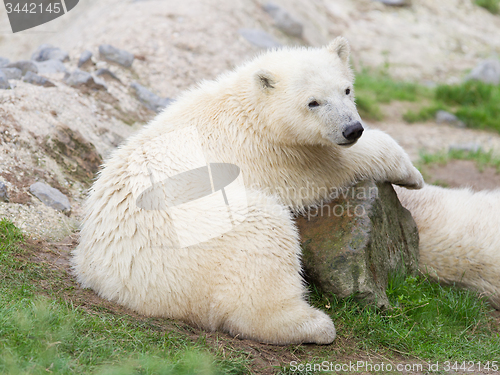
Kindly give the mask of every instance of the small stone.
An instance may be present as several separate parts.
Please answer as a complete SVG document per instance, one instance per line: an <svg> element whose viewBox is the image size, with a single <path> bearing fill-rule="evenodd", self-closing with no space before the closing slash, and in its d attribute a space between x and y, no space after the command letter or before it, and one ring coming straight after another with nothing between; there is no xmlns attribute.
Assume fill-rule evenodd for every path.
<svg viewBox="0 0 500 375"><path fill-rule="evenodd" d="M20 80L22 77L22 72L20 69L16 68L0 68L0 71L4 73L7 78L7 79L11 79Z"/></svg>
<svg viewBox="0 0 500 375"><path fill-rule="evenodd" d="M75 69L72 73L65 76L65 81L69 86L76 87L80 87L84 86L96 90L107 90L106 84L101 80L92 76L90 73L77 69Z"/></svg>
<svg viewBox="0 0 500 375"><path fill-rule="evenodd" d="M121 83L121 81L113 72L108 69L104 68L99 68L95 73L96 76L101 76L104 78L106 77L114 79Z"/></svg>
<svg viewBox="0 0 500 375"><path fill-rule="evenodd" d="M87 64L92 62L91 57L94 55L89 50L85 50L80 56L78 63L78 68L79 68Z"/></svg>
<svg viewBox="0 0 500 375"><path fill-rule="evenodd" d="M38 75L30 71L29 70L23 78L23 81L31 84L46 87L56 87L54 86L56 85L46 78Z"/></svg>
<svg viewBox="0 0 500 375"><path fill-rule="evenodd" d="M1 71L0 72L0 89L10 89L11 87L7 77L5 73Z"/></svg>
<svg viewBox="0 0 500 375"><path fill-rule="evenodd" d="M69 56L68 52L64 51L59 48L46 44L42 44L44 45L39 46L37 50L36 50L31 57L32 60L39 62L50 60L57 60L61 62L69 60Z"/></svg>
<svg viewBox="0 0 500 375"><path fill-rule="evenodd" d="M114 47L110 45L99 45L99 53L102 58L108 61L114 62L127 68L131 66L134 60L134 55L124 50L119 49Z"/></svg>
<svg viewBox="0 0 500 375"><path fill-rule="evenodd" d="M10 60L6 58L2 57L0 57L0 67L4 67L10 63Z"/></svg>
<svg viewBox="0 0 500 375"><path fill-rule="evenodd" d="M9 202L9 198L8 194L7 187L4 183L0 181L0 201L7 202Z"/></svg>
<svg viewBox="0 0 500 375"><path fill-rule="evenodd" d="M437 124L438 123L447 123L455 126L460 128L464 128L466 127L465 123L458 119L455 115L443 110L438 110L440 111L437 111L435 116Z"/></svg>
<svg viewBox="0 0 500 375"><path fill-rule="evenodd" d="M500 83L500 61L493 59L482 61L474 68L466 78L466 80L477 80L488 84L499 85Z"/></svg>
<svg viewBox="0 0 500 375"><path fill-rule="evenodd" d="M467 142L469 143L453 144L449 146L449 151L460 151L473 152L477 152L481 149L481 145L477 143L473 142Z"/></svg>
<svg viewBox="0 0 500 375"><path fill-rule="evenodd" d="M136 96L140 102L148 108L157 113L158 113L164 108L171 104L175 100L168 98L163 98L153 93L143 86L135 82L131 83L131 88L134 89Z"/></svg>
<svg viewBox="0 0 500 375"><path fill-rule="evenodd" d="M33 72L34 74L38 73L38 68L36 64L32 61L26 60L20 60L15 62L7 64L5 67L8 68L16 68L21 69L23 77L29 71Z"/></svg>
<svg viewBox="0 0 500 375"><path fill-rule="evenodd" d="M303 26L300 22L295 19L284 9L277 5L273 3L268 3L264 5L263 4L263 8L273 19L277 28L289 35L294 37L301 38L303 34Z"/></svg>
<svg viewBox="0 0 500 375"><path fill-rule="evenodd" d="M256 29L239 29L238 31L240 35L244 37L248 42L260 48L264 48L268 49L273 48L277 48L281 46L281 44L275 40L273 36L266 32L262 30Z"/></svg>
<svg viewBox="0 0 500 375"><path fill-rule="evenodd" d="M69 201L67 197L61 192L57 189L51 187L41 182L37 182L29 187L30 192L46 205L64 213L68 215L71 211L71 206Z"/></svg>
<svg viewBox="0 0 500 375"><path fill-rule="evenodd" d="M53 60L48 60L36 63L38 69L38 73L43 74L64 73L68 72L66 67L60 60L56 60L52 59Z"/></svg>
<svg viewBox="0 0 500 375"><path fill-rule="evenodd" d="M373 1L377 1L389 6L411 6L411 0L375 0Z"/></svg>

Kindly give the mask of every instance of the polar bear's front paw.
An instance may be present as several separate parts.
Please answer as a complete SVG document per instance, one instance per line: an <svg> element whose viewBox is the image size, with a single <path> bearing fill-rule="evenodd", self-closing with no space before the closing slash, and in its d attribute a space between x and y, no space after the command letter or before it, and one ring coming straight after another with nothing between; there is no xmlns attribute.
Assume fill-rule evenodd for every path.
<svg viewBox="0 0 500 375"><path fill-rule="evenodd" d="M423 178L420 172L412 165L403 176L402 178L391 181L391 183L404 187L408 189L419 189L423 188L425 183Z"/></svg>

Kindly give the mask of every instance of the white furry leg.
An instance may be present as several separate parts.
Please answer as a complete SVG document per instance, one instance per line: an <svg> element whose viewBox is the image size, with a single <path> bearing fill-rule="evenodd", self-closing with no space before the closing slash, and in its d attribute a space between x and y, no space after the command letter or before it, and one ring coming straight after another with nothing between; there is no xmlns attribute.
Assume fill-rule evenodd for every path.
<svg viewBox="0 0 500 375"><path fill-rule="evenodd" d="M309 343L328 344L336 338L335 326L326 314L308 305L305 299L306 290L301 274L300 249L297 231L288 210L275 200L257 192L250 195L248 216L246 221L210 245L215 246L214 255L221 264L212 278L217 280L211 295L211 303L209 329L220 329L240 338L246 338L273 344ZM226 254L222 254L221 249L226 249Z"/></svg>
<svg viewBox="0 0 500 375"><path fill-rule="evenodd" d="M394 187L403 206L410 210L418 226L420 239L419 247L421 259L420 269L442 282L453 283L479 292L488 296L495 307L500 310L500 190L492 191L473 192L468 189L446 189L426 184L423 189L415 191Z"/></svg>

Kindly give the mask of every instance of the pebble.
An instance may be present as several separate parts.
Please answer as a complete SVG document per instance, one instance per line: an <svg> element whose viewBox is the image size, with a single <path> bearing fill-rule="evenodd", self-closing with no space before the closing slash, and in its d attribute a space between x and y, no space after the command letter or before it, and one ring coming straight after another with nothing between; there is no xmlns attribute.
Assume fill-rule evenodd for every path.
<svg viewBox="0 0 500 375"><path fill-rule="evenodd" d="M67 197L60 191L41 182L37 182L29 187L30 192L46 205L64 213L69 214L71 211L71 206L69 201Z"/></svg>
<svg viewBox="0 0 500 375"><path fill-rule="evenodd" d="M38 73L43 74L62 73L66 73L67 69L65 65L59 60L51 59L52 60L48 60L41 62L37 62L36 64L38 69Z"/></svg>
<svg viewBox="0 0 500 375"><path fill-rule="evenodd" d="M0 68L0 71L4 73L7 78L7 79L11 79L20 80L22 77L22 72L20 69L16 68Z"/></svg>
<svg viewBox="0 0 500 375"><path fill-rule="evenodd" d="M134 55L124 50L119 49L110 45L99 45L99 53L102 59L113 62L128 68L131 67L134 60Z"/></svg>
<svg viewBox="0 0 500 375"><path fill-rule="evenodd" d="M61 62L69 60L69 56L68 52L64 51L59 48L46 44L42 44L44 45L39 46L37 50L32 54L31 59L38 62L41 62L49 60L57 60Z"/></svg>
<svg viewBox="0 0 500 375"><path fill-rule="evenodd" d="M303 34L303 26L300 22L295 19L284 9L277 5L273 3L268 3L264 5L263 4L263 8L273 19L276 27L285 33L293 37L301 38Z"/></svg>
<svg viewBox="0 0 500 375"><path fill-rule="evenodd" d="M140 102L148 108L157 113L160 112L164 108L171 104L175 100L168 98L163 98L153 93L143 86L135 82L131 83L131 87L135 92L136 96Z"/></svg>
<svg viewBox="0 0 500 375"><path fill-rule="evenodd" d="M94 77L89 73L76 68L71 74L67 74L64 79L66 83L70 86L75 87L85 86L97 90L107 90L107 86L101 79Z"/></svg>
<svg viewBox="0 0 500 375"><path fill-rule="evenodd" d="M411 4L411 0L374 0L382 3L386 5L393 6L410 6Z"/></svg>
<svg viewBox="0 0 500 375"><path fill-rule="evenodd" d="M107 77L114 79L121 83L121 81L113 72L106 68L99 68L95 73L96 76L100 76Z"/></svg>
<svg viewBox="0 0 500 375"><path fill-rule="evenodd" d="M281 44L275 40L273 36L266 32L262 30L256 29L248 29L244 28L238 30L239 34L244 38L250 43L260 48L270 49L271 48L277 48L281 46Z"/></svg>
<svg viewBox="0 0 500 375"><path fill-rule="evenodd" d="M4 183L0 181L0 201L7 202L9 202L9 198L8 194L7 187Z"/></svg>
<svg viewBox="0 0 500 375"><path fill-rule="evenodd" d="M7 65L8 63L9 65L10 60L8 58L0 57L0 67L3 67Z"/></svg>
<svg viewBox="0 0 500 375"><path fill-rule="evenodd" d="M87 64L87 63L91 63L92 61L91 59L93 55L89 50L85 50L80 56L78 63L78 68L79 68Z"/></svg>
<svg viewBox="0 0 500 375"><path fill-rule="evenodd" d="M7 77L5 73L1 71L0 72L0 89L10 89L11 87Z"/></svg>
<svg viewBox="0 0 500 375"><path fill-rule="evenodd" d="M490 59L481 61L470 73L466 78L466 80L477 80L488 84L499 85L500 83L500 60Z"/></svg>
<svg viewBox="0 0 500 375"><path fill-rule="evenodd" d="M8 68L16 68L21 69L23 77L29 71L33 72L34 74L38 73L38 68L36 64L32 61L28 60L20 60L15 62L7 64L5 67Z"/></svg>
<svg viewBox="0 0 500 375"><path fill-rule="evenodd" d="M23 78L23 81L34 85L46 87L56 87L54 86L56 85L46 78L38 75L30 71L29 70Z"/></svg>
<svg viewBox="0 0 500 375"><path fill-rule="evenodd" d="M460 120L453 114L443 110L440 110L436 112L435 118L437 123L447 123L453 125L460 128L464 128L466 127L465 123Z"/></svg>

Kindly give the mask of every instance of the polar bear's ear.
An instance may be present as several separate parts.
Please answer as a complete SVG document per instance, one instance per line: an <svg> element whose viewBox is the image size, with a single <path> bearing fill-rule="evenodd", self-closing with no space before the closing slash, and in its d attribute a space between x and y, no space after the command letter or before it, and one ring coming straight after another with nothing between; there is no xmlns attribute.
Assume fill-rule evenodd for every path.
<svg viewBox="0 0 500 375"><path fill-rule="evenodd" d="M348 41L343 37L337 37L329 44L327 48L329 52L337 54L344 63L348 63L348 61L350 53L350 47Z"/></svg>
<svg viewBox="0 0 500 375"><path fill-rule="evenodd" d="M276 80L274 76L271 72L264 70L258 70L254 75L254 79L257 84L261 89L266 90L273 89L276 82Z"/></svg>

